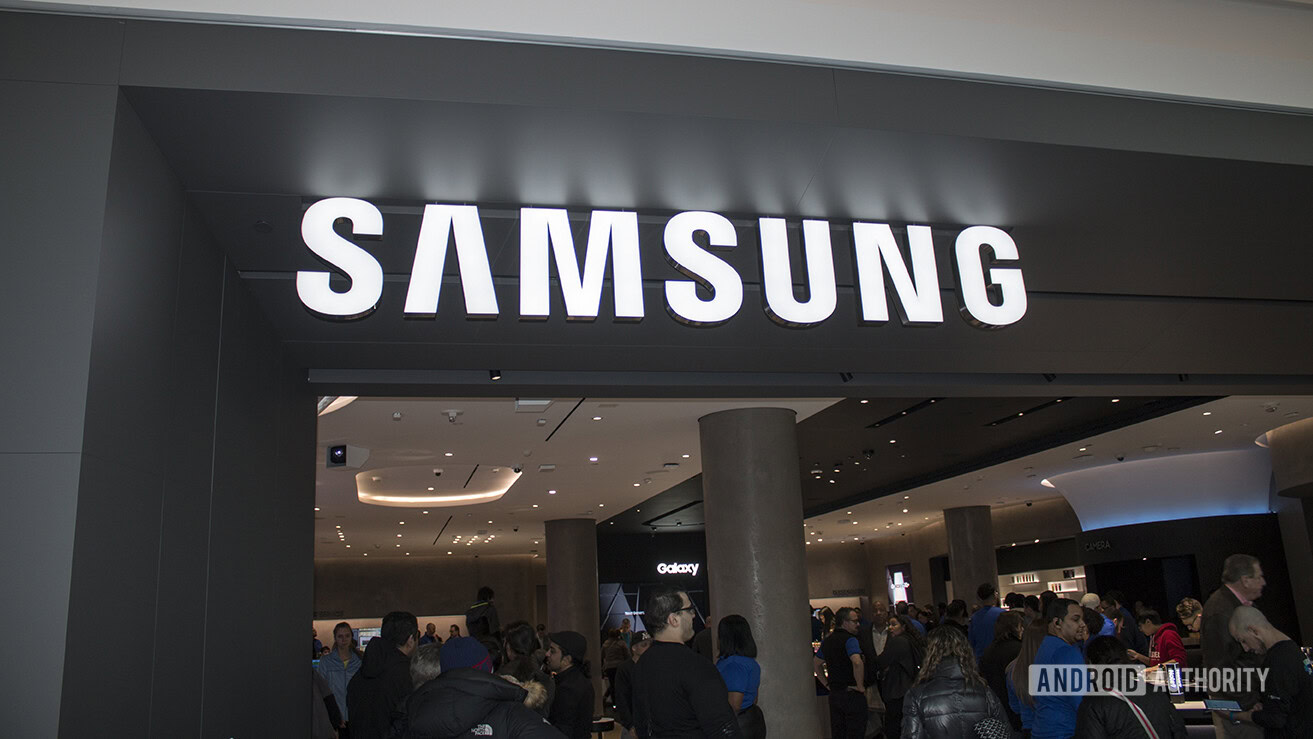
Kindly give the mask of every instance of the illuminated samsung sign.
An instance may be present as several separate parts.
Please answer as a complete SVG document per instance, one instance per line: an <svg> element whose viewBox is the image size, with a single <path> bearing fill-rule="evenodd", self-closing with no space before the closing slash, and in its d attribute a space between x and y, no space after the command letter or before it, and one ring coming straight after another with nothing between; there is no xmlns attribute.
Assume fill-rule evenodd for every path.
<svg viewBox="0 0 1313 739"><path fill-rule="evenodd" d="M700 567L700 563L659 563L656 568L658 574L671 574L690 575L696 577Z"/></svg>
<svg viewBox="0 0 1313 739"><path fill-rule="evenodd" d="M598 315L609 260L616 321L639 321L645 317L637 212L592 210L581 272L566 209L525 207L520 212L519 318L529 320L550 318L550 264L554 263L568 320L594 320ZM303 306L325 318L350 321L374 312L382 296L383 274L380 263L366 250L334 231L334 223L346 219L355 238L381 237L383 217L377 206L357 198L329 198L314 203L304 213L301 230L305 244L315 255L351 279L350 289L340 292L330 287L331 271L298 271L296 289ZM860 317L865 324L881 324L890 320L886 281L893 287L895 309L904 325L933 326L944 322L936 259L929 225L906 226L908 260L889 223L853 222L852 233ZM693 326L714 326L730 320L742 309L744 287L739 273L715 253L739 248L738 233L729 219L714 212L688 211L672 215L664 226L663 247L667 260L687 278L664 281L664 307L674 319ZM493 318L501 316L477 205L425 205L404 307L406 318L435 318L450 241L454 243L467 318ZM824 220L802 220L802 275L794 275L784 218L761 217L758 224L765 311L775 322L792 327L810 327L829 319L836 309L837 292L830 224ZM965 227L957 234L953 253L962 317L980 328L1000 328L1018 322L1026 314L1027 298L1021 270L1015 265L1019 251L1010 236L999 228L978 225ZM809 296L801 301L792 287L797 277L805 278Z"/></svg>

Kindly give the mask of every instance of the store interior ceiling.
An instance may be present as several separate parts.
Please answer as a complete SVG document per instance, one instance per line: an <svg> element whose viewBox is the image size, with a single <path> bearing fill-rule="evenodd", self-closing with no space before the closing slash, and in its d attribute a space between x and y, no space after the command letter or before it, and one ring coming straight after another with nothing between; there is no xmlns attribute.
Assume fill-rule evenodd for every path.
<svg viewBox="0 0 1313 739"><path fill-rule="evenodd" d="M1148 397L711 399L557 398L361 398L320 416L315 509L315 559L362 557L467 557L484 554L543 556L545 520L588 516L599 521L599 533L660 533L702 530L698 419L708 413L746 407L787 407L797 412L800 474L806 517L804 533L809 544L831 546L904 534L942 520L942 509L965 505L1018 506L1067 494L1085 529L1126 520L1126 513L1142 509L1159 518L1254 512L1266 504L1266 476L1261 491L1234 494L1235 503L1222 506L1172 488L1177 469L1213 476L1212 466L1265 468L1267 454L1257 442L1267 430L1313 415L1313 396ZM501 498L489 503L415 507L374 506L358 500L356 474L385 469L416 468L428 475L441 468L449 490L454 477L472 479L474 466L523 470ZM325 464L329 447L343 443L369 452L362 465L332 469ZM1169 509L1146 504L1146 491L1162 490ZM1076 492L1094 488L1099 494L1078 499Z"/></svg>

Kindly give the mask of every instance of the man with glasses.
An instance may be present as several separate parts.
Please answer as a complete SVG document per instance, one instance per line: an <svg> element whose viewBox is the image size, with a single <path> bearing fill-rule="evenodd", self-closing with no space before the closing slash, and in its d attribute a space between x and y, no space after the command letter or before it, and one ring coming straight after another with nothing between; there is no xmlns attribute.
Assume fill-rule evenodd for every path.
<svg viewBox="0 0 1313 739"><path fill-rule="evenodd" d="M867 703L865 697L865 666L862 651L856 637L859 627L859 618L857 609L845 607L836 612L836 629L824 639L814 661L814 670L817 678L829 691L829 703L831 726L831 738L836 739L862 739L865 734L867 718Z"/></svg>
<svg viewBox="0 0 1313 739"><path fill-rule="evenodd" d="M653 644L633 668L633 708L636 734L645 739L668 739L694 737L728 739L741 737L737 719L729 704L727 688L714 664L696 655L685 643L692 637L695 608L686 592L672 588L660 588L649 598L643 619L653 638Z"/></svg>

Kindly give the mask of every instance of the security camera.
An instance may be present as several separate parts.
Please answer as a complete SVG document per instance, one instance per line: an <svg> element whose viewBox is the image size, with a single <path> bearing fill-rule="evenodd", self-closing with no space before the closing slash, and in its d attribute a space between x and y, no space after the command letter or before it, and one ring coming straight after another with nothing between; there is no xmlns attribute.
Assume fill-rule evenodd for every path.
<svg viewBox="0 0 1313 739"><path fill-rule="evenodd" d="M370 450L349 445L344 444L331 446L327 449L326 467L331 468L337 467L360 468L366 463L370 455Z"/></svg>
<svg viewBox="0 0 1313 739"><path fill-rule="evenodd" d="M513 472L518 474L522 472L522 465L518 464L516 464L512 466L512 468Z"/></svg>
<svg viewBox="0 0 1313 739"><path fill-rule="evenodd" d="M443 473L443 469L441 468L434 468L433 473L435 477L440 477Z"/></svg>

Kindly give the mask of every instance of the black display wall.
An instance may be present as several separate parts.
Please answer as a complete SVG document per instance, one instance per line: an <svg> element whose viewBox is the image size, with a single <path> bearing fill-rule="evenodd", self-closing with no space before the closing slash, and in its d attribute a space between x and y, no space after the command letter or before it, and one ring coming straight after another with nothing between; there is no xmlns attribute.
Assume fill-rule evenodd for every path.
<svg viewBox="0 0 1313 739"><path fill-rule="evenodd" d="M671 585L687 590L697 609L695 628L702 628L709 610L704 532L680 532L642 535L598 535L598 578L600 590L599 617L603 628L617 627L627 602L628 610L642 610L647 593L658 586ZM659 564L699 564L695 574L663 573L658 571ZM636 630L641 630L641 615L633 619Z"/></svg>

